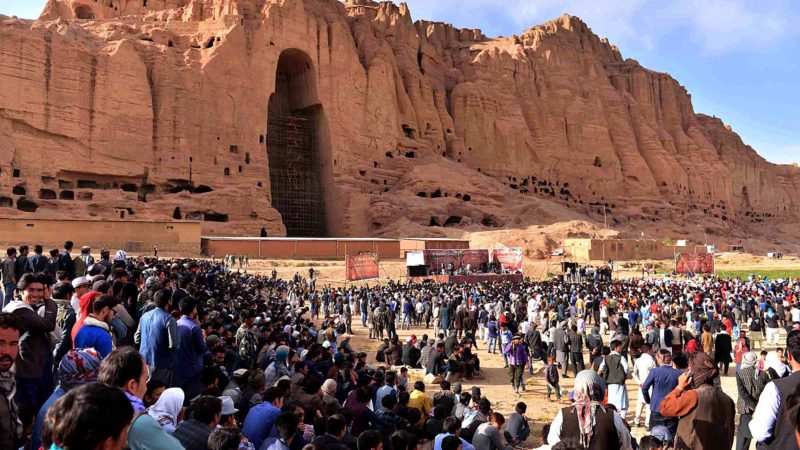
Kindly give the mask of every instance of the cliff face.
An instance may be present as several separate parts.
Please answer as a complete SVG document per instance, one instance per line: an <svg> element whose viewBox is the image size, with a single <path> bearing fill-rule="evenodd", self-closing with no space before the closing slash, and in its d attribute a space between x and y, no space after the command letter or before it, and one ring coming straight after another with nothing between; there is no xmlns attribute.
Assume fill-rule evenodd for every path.
<svg viewBox="0 0 800 450"><path fill-rule="evenodd" d="M208 234L254 234L263 227L272 235L286 234L285 220L275 206L287 189L268 162L277 135L270 98L313 123L313 172L294 172L295 178L318 177L322 192L315 215L324 216L326 235L439 235L571 220L607 221L618 228L649 226L677 233L701 225L711 232L741 237L796 221L800 215L800 169L769 164L718 119L694 113L689 93L667 74L649 71L594 34L579 18L564 16L509 38L488 39L479 31L412 19L407 7L386 2L309 0L50 0L38 22L0 18L0 212L6 216L127 218L138 219L201 219Z"/></svg>

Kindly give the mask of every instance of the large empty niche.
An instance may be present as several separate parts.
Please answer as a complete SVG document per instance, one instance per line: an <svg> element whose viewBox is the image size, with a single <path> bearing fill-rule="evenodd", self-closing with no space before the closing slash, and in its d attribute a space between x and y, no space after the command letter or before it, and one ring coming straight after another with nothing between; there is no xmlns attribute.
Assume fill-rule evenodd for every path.
<svg viewBox="0 0 800 450"><path fill-rule="evenodd" d="M280 212L288 237L322 237L326 235L325 197L321 180L321 141L328 142L327 132L323 132L324 112L317 93L316 76L312 61L306 53L296 49L288 49L280 55L277 68L275 92L270 96L268 108L266 145L272 194L272 206Z"/></svg>

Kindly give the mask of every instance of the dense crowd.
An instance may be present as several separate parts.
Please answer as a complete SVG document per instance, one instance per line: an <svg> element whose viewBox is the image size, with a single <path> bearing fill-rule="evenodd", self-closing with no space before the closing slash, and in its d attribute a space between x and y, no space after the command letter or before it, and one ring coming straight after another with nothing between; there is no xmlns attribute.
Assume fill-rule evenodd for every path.
<svg viewBox="0 0 800 450"><path fill-rule="evenodd" d="M800 383L800 280L661 278L618 280L596 276L562 280L463 284L389 284L381 286L317 287L314 271L285 280L272 275L254 275L233 267L232 257L217 261L127 256L102 250L97 261L86 246L75 256L70 243L44 257L42 246L11 248L0 265L5 296L0 321L0 450L102 448L162 449L357 450L376 449L495 450L534 445L544 449L732 449L747 449L754 440L763 448L797 448L796 389ZM460 383L482 375L481 352L501 352L514 394L526 392L526 377L545 379L547 400L559 402L559 410L533 445L526 403L520 401L506 418L477 387L465 390ZM350 343L354 315L380 344L374 356L358 351ZM738 389L736 402L720 389L723 376L735 376ZM628 383L639 385L636 406L629 408ZM645 427L648 435L636 440L630 431L635 427ZM574 387L568 392L560 386L564 377L574 377ZM409 369L423 373L427 382L410 380ZM420 329L401 341L396 329Z"/></svg>

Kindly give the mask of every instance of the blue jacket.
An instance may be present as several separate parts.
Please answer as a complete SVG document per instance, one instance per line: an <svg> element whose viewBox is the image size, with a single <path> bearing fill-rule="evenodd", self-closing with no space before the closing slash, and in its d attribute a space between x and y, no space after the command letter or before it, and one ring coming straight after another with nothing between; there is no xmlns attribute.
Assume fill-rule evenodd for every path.
<svg viewBox="0 0 800 450"><path fill-rule="evenodd" d="M73 345L75 349L86 348L94 348L104 359L113 349L113 345L111 336L109 332L102 328L89 322L92 317L87 317L87 319L76 335Z"/></svg>
<svg viewBox="0 0 800 450"><path fill-rule="evenodd" d="M652 411L659 411L660 404L664 397L672 391L678 385L678 378L682 372L670 366L664 365L651 370L642 386L642 391L645 402L649 403ZM649 393L651 386L653 390L652 394Z"/></svg>
<svg viewBox="0 0 800 450"><path fill-rule="evenodd" d="M177 322L171 315L162 308L157 307L142 315L137 331L134 337L135 342L140 345L140 352L148 365L166 369L174 369L178 364L178 349L180 345L180 337L177 331Z"/></svg>
<svg viewBox="0 0 800 450"><path fill-rule="evenodd" d="M175 371L176 384L185 390L192 382L199 381L203 366L203 356L207 351L207 347L200 328L192 319L186 316L182 316L177 322L177 328L181 344L177 351L178 366Z"/></svg>
<svg viewBox="0 0 800 450"><path fill-rule="evenodd" d="M257 449L261 447L262 442L268 437L278 435L274 432L273 427L277 417L281 414L281 410L268 402L264 401L250 409L243 424L242 433Z"/></svg>

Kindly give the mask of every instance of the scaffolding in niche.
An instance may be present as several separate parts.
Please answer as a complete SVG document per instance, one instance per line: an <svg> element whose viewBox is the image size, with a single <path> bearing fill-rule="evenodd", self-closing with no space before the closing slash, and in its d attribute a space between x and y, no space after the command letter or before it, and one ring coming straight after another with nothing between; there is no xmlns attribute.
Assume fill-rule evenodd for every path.
<svg viewBox="0 0 800 450"><path fill-rule="evenodd" d="M266 138L272 195L272 206L280 212L289 237L325 237L325 224L324 207L318 157L315 146L315 127L314 112L309 110L295 111L288 111L280 101L271 101L268 116L268 132Z"/></svg>

